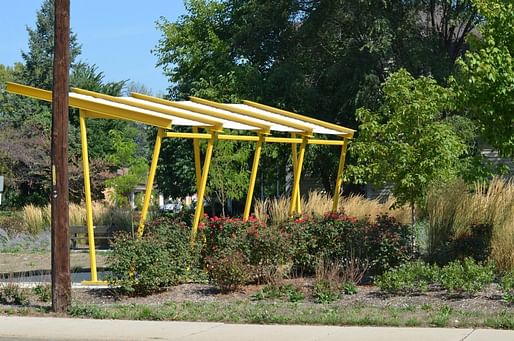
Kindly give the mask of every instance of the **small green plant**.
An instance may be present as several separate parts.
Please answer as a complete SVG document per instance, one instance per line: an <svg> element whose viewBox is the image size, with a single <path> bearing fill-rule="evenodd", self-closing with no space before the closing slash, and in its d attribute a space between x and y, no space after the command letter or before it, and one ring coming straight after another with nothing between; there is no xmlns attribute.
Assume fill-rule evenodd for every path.
<svg viewBox="0 0 514 341"><path fill-rule="evenodd" d="M51 285L49 284L39 284L32 289L33 293L37 296L40 301L45 302L49 302L52 296L51 289Z"/></svg>
<svg viewBox="0 0 514 341"><path fill-rule="evenodd" d="M465 294L471 296L475 295L494 280L493 265L482 265L471 258L467 258L462 261L455 261L450 263L441 269L439 280L443 288L447 290L449 294Z"/></svg>
<svg viewBox="0 0 514 341"><path fill-rule="evenodd" d="M328 280L317 280L314 285L313 290L313 298L316 303L330 303L340 299L341 295L341 291L339 286L334 285L334 283Z"/></svg>
<svg viewBox="0 0 514 341"><path fill-rule="evenodd" d="M510 271L510 272L505 273L500 283L500 286L502 290L503 294L503 298L506 302L510 304L514 304L514 271Z"/></svg>
<svg viewBox="0 0 514 341"><path fill-rule="evenodd" d="M430 284L434 282L437 277L438 268L419 261L402 264L402 265L396 268L387 271L376 278L375 283L380 289L382 291L389 294L422 294L427 292Z"/></svg>
<svg viewBox="0 0 514 341"><path fill-rule="evenodd" d="M266 299L279 299L286 300L290 302L299 302L304 300L305 296L303 292L298 288L290 284L280 285L282 286L272 285L267 285L259 291L251 296L251 300L258 301Z"/></svg>
<svg viewBox="0 0 514 341"><path fill-rule="evenodd" d="M344 282L342 285L342 290L345 295L352 295L357 294L358 290L356 284L353 282Z"/></svg>
<svg viewBox="0 0 514 341"><path fill-rule="evenodd" d="M108 317L108 315L106 311L102 309L95 305L85 304L80 304L76 305L72 305L69 311L69 315L75 317L86 317L96 319L104 319Z"/></svg>
<svg viewBox="0 0 514 341"><path fill-rule="evenodd" d="M22 288L17 284L13 283L8 283L0 287L0 302L4 304L26 305L28 302L28 294L26 289Z"/></svg>

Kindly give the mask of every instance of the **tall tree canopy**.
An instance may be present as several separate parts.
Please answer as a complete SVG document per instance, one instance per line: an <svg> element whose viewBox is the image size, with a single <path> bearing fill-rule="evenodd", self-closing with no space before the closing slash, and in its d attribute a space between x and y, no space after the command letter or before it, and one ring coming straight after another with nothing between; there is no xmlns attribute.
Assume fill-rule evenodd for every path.
<svg viewBox="0 0 514 341"><path fill-rule="evenodd" d="M187 13L174 23L161 18L158 27L162 32L162 38L154 51L170 83L168 98L181 100L189 95L201 93L225 101L235 98L254 100L351 127L356 128L355 110L362 106L376 110L380 105L380 86L392 72L403 67L415 76L432 75L436 80L445 82L454 68L454 62L466 50L465 37L473 30L479 19L469 1L425 0L405 1L314 0L186 0ZM327 191L331 191L336 168L337 150L310 148L308 154L307 171L321 179ZM286 169L287 149L282 149L275 160L267 158L272 164L279 163L279 169Z"/></svg>
<svg viewBox="0 0 514 341"><path fill-rule="evenodd" d="M472 40L472 49L459 61L459 71L456 76L455 87L459 96L459 101L462 110L466 112L478 125L482 135L486 141L499 150L503 155L514 156L514 5L513 1L491 0L474 0L475 4L479 12L484 18L484 22L480 29L480 35Z"/></svg>

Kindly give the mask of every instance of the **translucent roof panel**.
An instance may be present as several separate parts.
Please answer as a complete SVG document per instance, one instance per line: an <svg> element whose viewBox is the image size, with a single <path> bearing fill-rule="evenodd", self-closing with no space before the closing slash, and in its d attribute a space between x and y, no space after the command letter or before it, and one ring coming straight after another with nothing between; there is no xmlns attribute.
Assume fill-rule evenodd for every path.
<svg viewBox="0 0 514 341"><path fill-rule="evenodd" d="M167 111L171 110L187 115L191 117L203 118L216 121L222 124L224 128L238 130L258 130L258 128L251 126L228 120L219 118L212 116L200 113L193 110L187 110L170 106L168 105L152 102L132 97L123 97L126 99L136 104L138 103L143 104L154 107L158 111ZM199 123L193 125L187 122L187 120L182 119L175 121L175 118L173 121L173 125L192 126L205 126L205 124Z"/></svg>
<svg viewBox="0 0 514 341"><path fill-rule="evenodd" d="M254 118L230 111L203 104L190 101L180 101L179 103L189 106L193 110L209 110L218 113L228 115L232 115L236 117L244 117L245 120L251 121L262 124L268 125L272 131L287 132L300 132L300 130L274 123L270 121Z"/></svg>
<svg viewBox="0 0 514 341"><path fill-rule="evenodd" d="M298 119L292 118L265 110L257 108L244 104L228 104L228 106L237 108L242 109L253 112L257 114L264 115L271 118L275 118L291 122L292 123L302 124L309 127L313 129L313 132L319 134L339 135L343 134L339 131L330 129L311 123ZM293 129L289 127L290 131L293 131Z"/></svg>

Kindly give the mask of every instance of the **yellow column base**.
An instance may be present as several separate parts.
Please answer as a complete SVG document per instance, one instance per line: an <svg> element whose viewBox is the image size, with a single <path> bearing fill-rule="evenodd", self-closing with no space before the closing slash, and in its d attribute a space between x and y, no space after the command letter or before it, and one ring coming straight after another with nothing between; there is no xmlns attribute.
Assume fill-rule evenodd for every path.
<svg viewBox="0 0 514 341"><path fill-rule="evenodd" d="M98 281L100 280L95 281L89 280L79 282L83 285L106 285L110 284L106 281Z"/></svg>

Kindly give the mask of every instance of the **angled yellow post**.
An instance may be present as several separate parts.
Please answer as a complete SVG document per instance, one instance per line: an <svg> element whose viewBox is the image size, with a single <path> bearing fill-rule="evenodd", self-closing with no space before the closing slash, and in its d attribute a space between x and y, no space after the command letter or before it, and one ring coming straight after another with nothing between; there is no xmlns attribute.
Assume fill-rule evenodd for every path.
<svg viewBox="0 0 514 341"><path fill-rule="evenodd" d="M291 197L298 199L300 189L299 187L300 183L301 171L302 171L305 152L306 146L308 142L308 138L304 136L301 144L296 165L294 177L293 191ZM295 211L294 200L292 200L291 205L289 211L289 215L292 216Z"/></svg>
<svg viewBox="0 0 514 341"><path fill-rule="evenodd" d="M207 147L203 169L201 177L200 186L199 190L197 194L197 204L194 217L192 229L191 242L192 246L195 242L198 227L201 217L203 213L203 204L207 181L212 155L214 143L216 139L216 133L211 131L212 137L208 141Z"/></svg>
<svg viewBox="0 0 514 341"><path fill-rule="evenodd" d="M201 167L200 152L200 148L199 139L195 138L193 139L194 155L195 169L196 181L196 185L197 191L199 190L201 181ZM198 134L198 129L197 127L193 127L192 129L194 134Z"/></svg>
<svg viewBox="0 0 514 341"><path fill-rule="evenodd" d="M196 183L196 187L197 193L199 192L201 181L201 177L202 169L201 165L200 148L200 143L199 139L195 138L193 139L194 155L195 167ZM197 127L193 127L193 134L198 134L198 129ZM204 211L203 207L202 210L201 215L203 215Z"/></svg>
<svg viewBox="0 0 514 341"><path fill-rule="evenodd" d="M255 149L252 167L251 175L249 181L249 185L243 217L243 221L247 221L250 213L251 206L253 199L253 195L260 159L262 145L265 139L263 135L259 135L259 139L256 145L256 149Z"/></svg>
<svg viewBox="0 0 514 341"><path fill-rule="evenodd" d="M338 172L335 185L334 192L332 212L337 212L338 208L338 204L341 193L341 190L343 182L344 169L346 156L347 147L348 145L349 139L345 138L344 143L341 148L340 160L339 161Z"/></svg>
<svg viewBox="0 0 514 341"><path fill-rule="evenodd" d="M88 151L87 135L86 118L83 112L81 110L79 119L80 123L81 144L82 150L82 161L84 181L85 198L86 208L86 222L88 234L89 253L91 277L89 281L84 281L89 284L94 284L99 282L97 276L96 255L94 233L93 222L92 205L91 192L89 168Z"/></svg>
<svg viewBox="0 0 514 341"><path fill-rule="evenodd" d="M161 147L161 142L164 135L164 129L160 128L158 130L156 139L154 147L153 155L148 177L147 181L145 194L144 201L137 233L139 239L143 236L144 226L148 212L155 175L159 156Z"/></svg>
<svg viewBox="0 0 514 341"><path fill-rule="evenodd" d="M297 196L295 197L291 197L291 204L294 208L294 212L293 213L301 214L301 210L300 189L298 189ZM297 144L293 142L292 147L292 158L293 170L293 174L297 174L296 173L298 158ZM296 138L296 133L292 133L290 138ZM293 182L294 184L294 179Z"/></svg>

